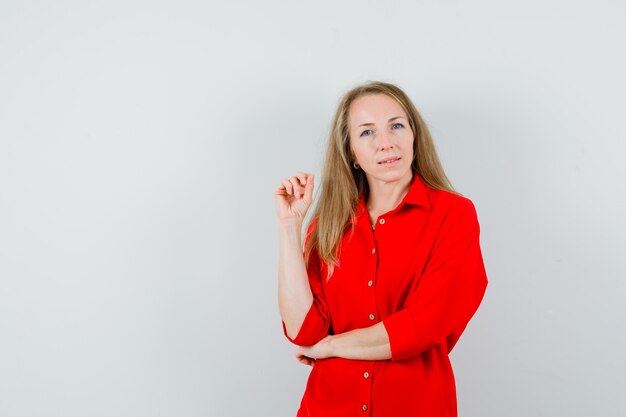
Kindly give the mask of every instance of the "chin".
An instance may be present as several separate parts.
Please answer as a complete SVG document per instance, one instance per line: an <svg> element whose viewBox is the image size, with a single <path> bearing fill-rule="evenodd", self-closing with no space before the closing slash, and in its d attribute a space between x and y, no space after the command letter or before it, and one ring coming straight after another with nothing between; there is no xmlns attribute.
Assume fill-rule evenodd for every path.
<svg viewBox="0 0 626 417"><path fill-rule="evenodd" d="M401 181L407 174L407 172L405 171L394 170L389 172L378 175L372 176L372 179L381 181L389 183L390 182L394 182ZM410 169L408 171L408 175L411 176Z"/></svg>

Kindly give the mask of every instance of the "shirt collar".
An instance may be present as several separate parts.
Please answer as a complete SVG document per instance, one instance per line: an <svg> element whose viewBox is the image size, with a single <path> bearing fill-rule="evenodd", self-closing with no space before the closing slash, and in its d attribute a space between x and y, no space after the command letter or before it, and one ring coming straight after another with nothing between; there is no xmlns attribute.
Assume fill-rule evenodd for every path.
<svg viewBox="0 0 626 417"><path fill-rule="evenodd" d="M419 205L424 207L430 210L431 206L430 201L428 197L429 189L424 183L418 174L414 174L413 179L408 192L405 196L403 200L400 205L404 203L415 205Z"/></svg>
<svg viewBox="0 0 626 417"><path fill-rule="evenodd" d="M426 185L417 173L414 175L408 191L394 211L399 210L404 204L408 204L420 206L430 209L431 205L428 195L430 188L426 186ZM360 195L356 213L357 223L361 223L369 225L369 218L367 214L367 210L364 197L363 195Z"/></svg>

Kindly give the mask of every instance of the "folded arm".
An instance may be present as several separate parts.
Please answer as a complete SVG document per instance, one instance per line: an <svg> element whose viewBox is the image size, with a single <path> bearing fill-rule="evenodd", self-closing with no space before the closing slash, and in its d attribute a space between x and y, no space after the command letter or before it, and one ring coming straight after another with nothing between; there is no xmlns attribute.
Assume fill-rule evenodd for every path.
<svg viewBox="0 0 626 417"><path fill-rule="evenodd" d="M335 335L329 335L314 345L301 347L296 350L296 357L301 360L305 358L318 359L332 357L339 357L347 359L362 360L381 360L392 359L391 350L388 336L382 321L372 326L365 328L357 329L347 332Z"/></svg>
<svg viewBox="0 0 626 417"><path fill-rule="evenodd" d="M479 243L479 225L474 207L470 200L466 200L464 205L459 206L448 218L449 222L442 226L441 238L435 243L433 253L423 273L418 277L419 281L417 288L407 299L403 308L372 326L334 335L328 335L311 346L300 347L296 352L296 356L300 359L304 357L313 358L340 357L348 359L375 360L403 360L419 354L437 344L445 343L449 352L455 344L481 302L487 286L487 279Z"/></svg>

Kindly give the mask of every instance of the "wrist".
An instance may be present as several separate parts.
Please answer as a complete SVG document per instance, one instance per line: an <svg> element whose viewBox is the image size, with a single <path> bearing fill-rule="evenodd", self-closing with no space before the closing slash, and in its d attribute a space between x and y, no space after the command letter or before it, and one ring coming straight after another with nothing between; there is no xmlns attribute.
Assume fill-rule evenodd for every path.
<svg viewBox="0 0 626 417"><path fill-rule="evenodd" d="M277 222L277 227L287 229L294 229L301 230L303 222L303 219L302 219L298 217L292 217L294 218L282 219L278 219Z"/></svg>
<svg viewBox="0 0 626 417"><path fill-rule="evenodd" d="M336 336L334 335L328 335L323 341L325 345L324 349L328 357L334 357L338 356L338 354L337 349L338 351Z"/></svg>

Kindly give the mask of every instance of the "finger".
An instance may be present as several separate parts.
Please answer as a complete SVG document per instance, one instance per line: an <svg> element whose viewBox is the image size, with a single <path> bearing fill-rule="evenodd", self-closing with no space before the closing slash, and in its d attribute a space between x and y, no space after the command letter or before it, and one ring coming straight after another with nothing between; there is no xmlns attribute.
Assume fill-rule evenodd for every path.
<svg viewBox="0 0 626 417"><path fill-rule="evenodd" d="M298 176L291 176L290 180L294 186L294 194L297 198L301 198L303 194L304 190L303 184Z"/></svg>
<svg viewBox="0 0 626 417"><path fill-rule="evenodd" d="M284 188L280 188L275 191L275 195L280 196L288 196L288 194Z"/></svg>
<svg viewBox="0 0 626 417"><path fill-rule="evenodd" d="M307 202L311 203L312 201L313 184L314 176L313 174L309 174L302 172L300 172L296 175L300 182L303 187L303 189L300 196L305 198Z"/></svg>
<svg viewBox="0 0 626 417"><path fill-rule="evenodd" d="M307 180L304 192L304 197L306 201L310 203L312 201L312 197L314 188L314 177L315 176L311 175L307 178Z"/></svg>
<svg viewBox="0 0 626 417"><path fill-rule="evenodd" d="M275 189L275 195L288 195L288 194L284 185L282 183L280 186Z"/></svg>
<svg viewBox="0 0 626 417"><path fill-rule="evenodd" d="M293 185L288 179L284 178L282 182L282 184L285 188L287 192L288 195L293 195Z"/></svg>
<svg viewBox="0 0 626 417"><path fill-rule="evenodd" d="M315 362L315 360L311 358L304 356L298 356L297 358L299 361L300 362L306 365L313 366L313 365Z"/></svg>
<svg viewBox="0 0 626 417"><path fill-rule="evenodd" d="M295 176L300 180L300 184L305 187L307 183L307 179L309 175L303 172L298 172Z"/></svg>
<svg viewBox="0 0 626 417"><path fill-rule="evenodd" d="M288 180L293 184L293 187L294 191L294 195L296 198L300 198L302 196L303 188L299 183L297 177L293 176Z"/></svg>
<svg viewBox="0 0 626 417"><path fill-rule="evenodd" d="M299 349L298 347L294 353L294 356L299 360L303 359L308 357L305 355L303 350L302 347L299 347Z"/></svg>

